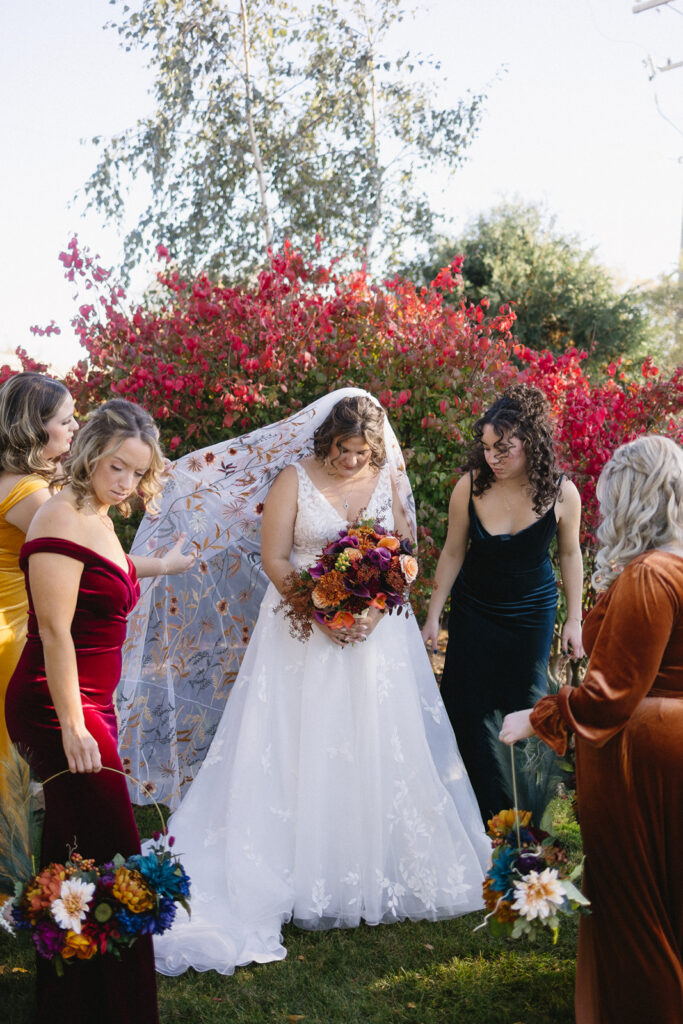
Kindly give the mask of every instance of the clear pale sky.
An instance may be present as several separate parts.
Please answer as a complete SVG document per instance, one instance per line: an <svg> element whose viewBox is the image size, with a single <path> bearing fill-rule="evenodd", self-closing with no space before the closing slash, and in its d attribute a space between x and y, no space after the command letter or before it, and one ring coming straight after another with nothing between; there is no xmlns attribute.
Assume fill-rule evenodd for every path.
<svg viewBox="0 0 683 1024"><path fill-rule="evenodd" d="M683 68L657 73L651 82L643 62L650 56L655 66L683 60L683 1L633 15L633 0L432 0L396 38L396 53L410 47L440 58L453 96L484 89L489 95L481 133L470 149L468 165L447 180L435 181L434 203L451 217L454 234L473 217L508 197L543 202L564 231L578 234L625 285L675 269L680 245L683 191ZM111 266L119 259L120 240L115 229L94 213L81 217L83 201L69 202L96 164L96 151L80 140L118 132L152 109L142 54L122 51L116 33L101 28L117 10L104 0L3 0L0 72L2 160L0 164L1 290L0 363L17 344L63 369L82 355L68 324L75 307L57 258L74 231ZM35 339L28 326L55 319L63 334L49 340ZM136 281L138 289L145 285L145 270Z"/></svg>

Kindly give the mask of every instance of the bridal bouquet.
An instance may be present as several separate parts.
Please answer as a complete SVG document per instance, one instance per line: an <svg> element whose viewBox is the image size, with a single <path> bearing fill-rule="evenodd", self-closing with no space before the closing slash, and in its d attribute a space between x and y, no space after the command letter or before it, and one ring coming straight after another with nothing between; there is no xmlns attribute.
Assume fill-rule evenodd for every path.
<svg viewBox="0 0 683 1024"><path fill-rule="evenodd" d="M29 930L39 956L54 962L58 975L63 973L65 961L76 959L88 960L95 956L110 953L117 956L141 935L158 935L170 928L174 920L178 902L189 911L190 880L179 861L171 852L172 837L165 843L160 833L155 833L151 852L124 857L118 854L109 863L99 866L74 851L64 864L51 864L24 883L16 882L15 897L2 906L2 924L13 933L13 928Z"/></svg>
<svg viewBox="0 0 683 1024"><path fill-rule="evenodd" d="M503 810L488 822L488 833L493 842L492 862L483 883L483 896L488 911L484 923L493 935L517 938L525 936L533 940L541 928L549 929L557 941L561 916L571 916L587 908L590 904L573 882L581 872L581 864L568 875L566 854L558 840L532 827L530 811Z"/></svg>
<svg viewBox="0 0 683 1024"><path fill-rule="evenodd" d="M282 606L289 621L292 635L304 640L310 636L314 620L333 629L352 626L356 616L365 614L370 607L399 614L408 601L408 591L418 574L418 564L409 541L371 521L362 521L342 531L324 550L314 566L291 574L285 581Z"/></svg>

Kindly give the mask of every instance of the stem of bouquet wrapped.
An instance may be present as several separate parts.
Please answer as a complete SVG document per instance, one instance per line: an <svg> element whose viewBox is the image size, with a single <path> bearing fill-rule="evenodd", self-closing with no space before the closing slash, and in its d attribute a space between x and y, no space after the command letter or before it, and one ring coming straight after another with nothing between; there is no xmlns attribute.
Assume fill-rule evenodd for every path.
<svg viewBox="0 0 683 1024"><path fill-rule="evenodd" d="M144 783L134 776L118 769L103 765L100 770L114 773L119 775L135 784L142 790L144 789ZM161 809L159 805L151 794L147 791L147 795L154 805L160 821L162 834L166 834L166 824ZM74 773L67 769L63 769L42 781L43 788L48 783L64 775L84 774L82 773ZM91 774L99 774L97 773L88 773Z"/></svg>

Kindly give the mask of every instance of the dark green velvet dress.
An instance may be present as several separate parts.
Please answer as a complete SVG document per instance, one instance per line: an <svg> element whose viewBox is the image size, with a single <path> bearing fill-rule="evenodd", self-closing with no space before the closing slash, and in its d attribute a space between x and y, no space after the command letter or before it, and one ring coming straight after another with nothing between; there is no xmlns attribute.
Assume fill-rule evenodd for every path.
<svg viewBox="0 0 683 1024"><path fill-rule="evenodd" d="M441 692L484 821L511 804L502 788L484 720L498 708L504 713L529 707L535 687L546 688L548 660L556 615L557 585L547 550L558 529L554 506L527 528L515 534L489 534L478 519L470 493L469 510L469 542L464 563L452 589L448 630L449 636Z"/></svg>

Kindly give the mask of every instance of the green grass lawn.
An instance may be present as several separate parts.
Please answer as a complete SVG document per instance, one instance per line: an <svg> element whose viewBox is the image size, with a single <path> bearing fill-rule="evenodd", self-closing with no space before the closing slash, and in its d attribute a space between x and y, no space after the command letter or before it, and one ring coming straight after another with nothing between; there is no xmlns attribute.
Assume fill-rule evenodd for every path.
<svg viewBox="0 0 683 1024"><path fill-rule="evenodd" d="M161 1024L289 1024L300 1021L306 1024L458 1024L572 1024L577 923L564 924L557 946L547 936L534 945L491 938L485 930L474 932L484 913L439 923L413 923L309 933L288 925L284 931L288 957L282 962L238 969L233 977L190 971L175 979L158 977ZM33 1019L33 958L31 941L24 933L15 939L0 931L0 1024L26 1024ZM565 806L559 802L556 823L574 858L581 854L578 827L566 817ZM148 807L137 814L141 833L148 834L159 825Z"/></svg>
<svg viewBox="0 0 683 1024"><path fill-rule="evenodd" d="M288 959L278 963L241 968L231 977L190 971L175 979L158 977L161 1024L269 1024L302 1020L306 1024L366 1024L517 1024L572 1024L576 927L573 922L565 927L556 946L548 938L533 946L492 939L483 932L472 932L483 916L476 914L452 921L433 924L404 922L396 925L319 933L304 932L291 926L284 928ZM0 938L0 1018L4 1024L29 1024L33 1006L33 962L31 941L23 934L17 941L3 934Z"/></svg>

